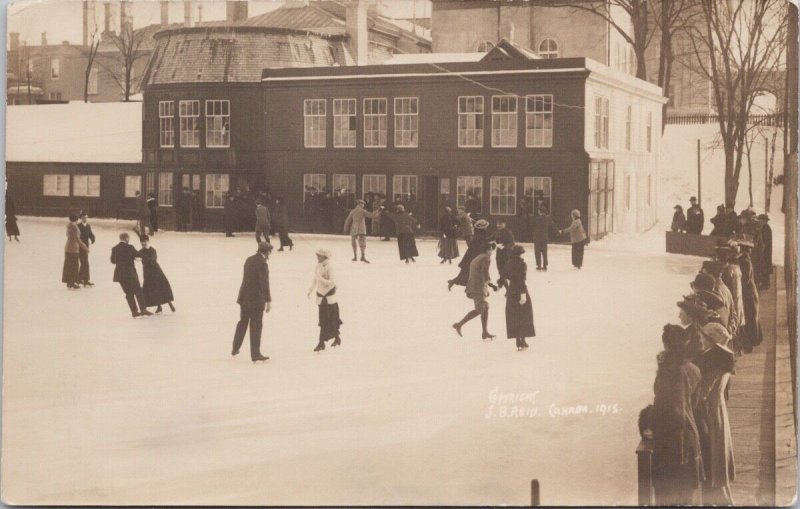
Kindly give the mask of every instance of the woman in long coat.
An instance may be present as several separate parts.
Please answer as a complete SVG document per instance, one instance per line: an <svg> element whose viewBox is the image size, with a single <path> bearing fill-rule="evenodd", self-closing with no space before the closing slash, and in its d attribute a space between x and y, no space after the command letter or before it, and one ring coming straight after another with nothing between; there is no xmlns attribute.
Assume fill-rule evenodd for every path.
<svg viewBox="0 0 800 509"><path fill-rule="evenodd" d="M525 251L521 245L514 245L510 250L511 252L501 271L501 279L506 289L506 325L508 338L515 338L518 351L526 349L530 346L524 340L528 337L535 337L535 329L533 321L533 313L531 300L526 284L527 266L522 257Z"/></svg>
<svg viewBox="0 0 800 509"><path fill-rule="evenodd" d="M419 228L419 222L410 213L406 212L403 205L397 205L396 213L388 213L388 215L395 223L398 242L399 255L400 259L405 261L405 263L414 262L416 257L419 256L415 240L414 231Z"/></svg>
<svg viewBox="0 0 800 509"><path fill-rule="evenodd" d="M66 233L67 241L65 247L65 259L62 274L62 282L66 284L68 289L78 289L81 287L77 284L79 279L79 256L81 250L88 252L90 248L80 240L80 231L77 223L78 215L73 213L69 215L69 223L67 224Z"/></svg>
<svg viewBox="0 0 800 509"><path fill-rule="evenodd" d="M315 274L308 292L309 299L314 291L319 311L319 319L318 324L320 328L318 343L313 351L317 352L325 349L325 342L330 339L335 338L331 346L336 347L341 344L340 331L341 320L336 292L337 288L330 262L331 255L329 251L321 249L316 252L318 262L315 270Z"/></svg>
<svg viewBox="0 0 800 509"><path fill-rule="evenodd" d="M459 253L457 241L457 220L452 213L452 209L448 206L445 206L442 214L439 219L439 223L441 234L439 245L438 256L442 259L441 263L452 263L452 259L458 257Z"/></svg>
<svg viewBox="0 0 800 509"><path fill-rule="evenodd" d="M5 223L6 231L9 241L13 238L18 242L20 233L19 228L17 223L16 210L14 199L7 193L6 196L5 209L6 219Z"/></svg>
<svg viewBox="0 0 800 509"><path fill-rule="evenodd" d="M569 233L572 250L572 263L575 268L579 269L583 266L584 250L587 238L585 231L580 218L580 211L576 209L571 211L572 224L560 233Z"/></svg>
<svg viewBox="0 0 800 509"><path fill-rule="evenodd" d="M277 251L284 251L284 247L289 247L290 252L293 248L293 243L289 235L289 217L288 208L282 197L278 197L275 202L273 221L273 225L279 236L280 242L280 247Z"/></svg>
<svg viewBox="0 0 800 509"><path fill-rule="evenodd" d="M703 465L699 432L694 413L701 377L699 369L689 361L687 348L688 340L686 333L680 326L667 324L664 328L662 338L665 349L658 357L659 364L654 384L654 400L650 426L653 432L653 473L656 504L664 506L695 505L700 503L700 489L703 476Z"/></svg>
<svg viewBox="0 0 800 509"><path fill-rule="evenodd" d="M759 317L759 293L754 278L753 267L750 256L751 244L745 241L739 243L741 251L739 258L739 266L741 270L742 278L742 296L744 316L744 323L741 329L740 340L741 345L745 353L751 353L753 348L761 344L762 340L762 332Z"/></svg>
<svg viewBox="0 0 800 509"><path fill-rule="evenodd" d="M474 233L468 244L467 249L459 264L460 272L455 278L448 281L448 291L455 285L466 286L469 276L470 263L483 251L483 247L488 241L487 229L489 225L488 221L484 220L478 220L474 225Z"/></svg>
<svg viewBox="0 0 800 509"><path fill-rule="evenodd" d="M395 226L390 215L388 203L385 197L381 200L381 205L384 207L379 217L379 235L381 236L383 241L389 241L395 227Z"/></svg>
<svg viewBox="0 0 800 509"><path fill-rule="evenodd" d="M170 284L157 261L157 251L149 245L149 237L145 235L141 239L142 248L137 252L142 261L143 273L143 291L146 307L157 306L156 314L162 312L162 304L168 304L172 312L176 311L173 304L174 298Z"/></svg>

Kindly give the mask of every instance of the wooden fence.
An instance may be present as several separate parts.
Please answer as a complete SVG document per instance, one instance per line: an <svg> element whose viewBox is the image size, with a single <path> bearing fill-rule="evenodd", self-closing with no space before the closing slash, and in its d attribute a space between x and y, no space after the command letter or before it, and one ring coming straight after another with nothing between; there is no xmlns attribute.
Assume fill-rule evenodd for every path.
<svg viewBox="0 0 800 509"><path fill-rule="evenodd" d="M666 125L684 125L707 124L715 124L719 122L719 116L715 114L668 115L666 118ZM752 115L748 116L748 124L753 125L761 125L771 127L782 127L784 123L784 116L781 112L774 114Z"/></svg>

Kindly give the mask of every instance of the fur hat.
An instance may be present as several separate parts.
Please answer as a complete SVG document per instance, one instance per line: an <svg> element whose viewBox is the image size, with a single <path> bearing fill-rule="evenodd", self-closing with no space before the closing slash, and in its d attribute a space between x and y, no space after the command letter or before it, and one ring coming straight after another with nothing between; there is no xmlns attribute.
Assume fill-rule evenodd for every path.
<svg viewBox="0 0 800 509"><path fill-rule="evenodd" d="M477 221L476 221L474 225L475 230L476 229L484 229L488 228L489 224L488 220L481 219Z"/></svg>

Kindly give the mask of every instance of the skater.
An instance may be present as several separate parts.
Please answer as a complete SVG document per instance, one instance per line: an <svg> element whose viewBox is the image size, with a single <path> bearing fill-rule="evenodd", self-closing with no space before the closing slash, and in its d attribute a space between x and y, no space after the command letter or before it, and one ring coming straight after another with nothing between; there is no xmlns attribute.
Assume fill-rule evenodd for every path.
<svg viewBox="0 0 800 509"><path fill-rule="evenodd" d="M469 245L474 233L474 228L472 219L463 206L457 208L458 230L465 242Z"/></svg>
<svg viewBox="0 0 800 509"><path fill-rule="evenodd" d="M704 227L704 213L701 207L698 205L696 197L692 196L690 199L690 206L687 210L687 215L686 228L688 233L700 235Z"/></svg>
<svg viewBox="0 0 800 509"><path fill-rule="evenodd" d="M10 242L13 239L19 242L20 231L17 222L15 202L13 198L6 192L5 212L6 216L6 220L5 224L6 228L6 233Z"/></svg>
<svg viewBox="0 0 800 509"><path fill-rule="evenodd" d="M137 252L142 261L143 273L143 284L142 284L145 303L146 307L157 306L156 314L162 313L162 304L168 304L173 314L176 310L173 304L174 298L170 284L157 261L157 251L149 245L149 236L142 236L141 241L142 248Z"/></svg>
<svg viewBox="0 0 800 509"><path fill-rule="evenodd" d="M112 248L111 255L111 263L115 265L113 281L119 283L123 291L133 317L153 315L147 309L145 304L144 295L142 290L134 263L135 259L138 255L137 250L128 243L130 239L128 234L123 232L119 235L120 242Z"/></svg>
<svg viewBox="0 0 800 509"><path fill-rule="evenodd" d="M671 231L679 233L686 233L686 218L684 214L683 209L681 205L675 205L674 207L675 213L674 213L671 225Z"/></svg>
<svg viewBox="0 0 800 509"><path fill-rule="evenodd" d="M289 235L289 218L288 207L282 198L278 197L275 201L275 212L273 224L275 229L279 236L280 242L280 247L277 251L284 251L284 247L288 247L290 251L293 249L293 243Z"/></svg>
<svg viewBox="0 0 800 509"><path fill-rule="evenodd" d="M583 266L584 250L585 246L588 241L585 231L580 218L580 211L576 209L571 211L572 222L570 226L559 233L570 233L570 240L572 248L572 263L575 268L579 269Z"/></svg>
<svg viewBox="0 0 800 509"><path fill-rule="evenodd" d="M381 209L371 212L365 211L365 200L358 199L355 206L349 213L343 223L344 233L350 235L353 254L352 262L358 261L357 252L357 248L360 248L361 255L360 260L365 263L371 263L365 258L366 242L366 233L367 231L365 219L378 217L381 213Z"/></svg>
<svg viewBox="0 0 800 509"><path fill-rule="evenodd" d="M441 235L439 243L438 256L443 260L439 263L446 263L451 264L453 259L458 257L459 253L457 241L457 227L458 221L454 216L450 206L445 206L442 214L439 219L439 223Z"/></svg>
<svg viewBox="0 0 800 509"><path fill-rule="evenodd" d="M526 284L527 266L522 257L525 251L521 245L514 245L510 250L509 259L505 262L501 274L501 278L506 289L506 318L507 338L515 338L518 351L527 349L529 346L526 341L526 337L535 337L535 331L531 299Z"/></svg>
<svg viewBox="0 0 800 509"><path fill-rule="evenodd" d="M757 218L761 226L761 233L763 248L760 267L756 270L760 271L762 284L760 289L769 289L771 282L771 276L773 272L773 264L772 260L773 248L773 235L771 227L769 225L769 216L766 214L760 214Z"/></svg>
<svg viewBox="0 0 800 509"><path fill-rule="evenodd" d="M261 236L264 235L264 241L270 243L270 237L269 235L271 218L268 208L264 205L260 199L256 200L255 215L256 220L255 227L255 236L257 243L261 243Z"/></svg>
<svg viewBox="0 0 800 509"><path fill-rule="evenodd" d="M540 207L537 211L537 215L533 220L533 230L532 234L534 246L534 251L537 271L547 271L548 265L548 246L551 232L557 231L555 224L551 217L544 208Z"/></svg>
<svg viewBox="0 0 800 509"><path fill-rule="evenodd" d="M62 274L62 281L70 289L79 289L78 280L79 282L79 260L81 251L89 252L89 247L81 241L79 227L77 226L78 216L73 213L69 215L69 221L66 230L67 241L65 247L65 259Z"/></svg>
<svg viewBox="0 0 800 509"><path fill-rule="evenodd" d="M380 237L381 233L382 225L382 219L383 215L380 210L385 206L385 197L379 194L375 196L373 204L373 212L377 211L380 213L375 217L371 220L370 234L375 237Z"/></svg>
<svg viewBox="0 0 800 509"><path fill-rule="evenodd" d="M145 198L140 191L136 191L137 213L137 224L134 229L140 237L147 234L147 230L150 223L150 211Z"/></svg>
<svg viewBox="0 0 800 509"><path fill-rule="evenodd" d="M391 212L388 210L387 201L385 197L382 202L382 206L380 218L380 227L379 234L382 238L382 242L383 241L387 242L391 240L391 236L395 226L389 214Z"/></svg>
<svg viewBox="0 0 800 509"><path fill-rule="evenodd" d="M480 316L482 327L482 340L492 340L496 337L488 331L489 306L487 300L489 287L496 291L497 287L491 283L489 272L491 261L491 255L494 245L486 242L480 248L480 253L470 262L469 276L465 292L468 298L473 299L474 309L466 314L460 321L451 325L457 334L462 337L462 327L473 318Z"/></svg>
<svg viewBox="0 0 800 509"><path fill-rule="evenodd" d="M498 273L502 274L503 268L511 252L511 248L515 245L515 238L512 231L506 227L506 223L504 219L497 220L497 228L491 238L492 241L496 243L498 247L496 251L496 261ZM502 277L498 281L498 286L502 287Z"/></svg>
<svg viewBox="0 0 800 509"><path fill-rule="evenodd" d="M271 308L271 300L269 282L269 271L267 261L273 248L269 242L259 242L257 253L249 257L244 264L243 278L237 302L240 306L240 319L237 324L233 341L232 356L237 355L243 342L245 333L250 326L250 349L252 362L265 361L270 358L262 355L260 350L263 314L269 312Z"/></svg>
<svg viewBox="0 0 800 509"><path fill-rule="evenodd" d="M88 249L85 251L81 250L79 258L80 265L79 268L79 275L78 282L85 287L90 287L95 285L90 281L90 269L88 257L89 253ZM80 235L80 239L87 247L95 243L95 237L91 228L87 221L88 219L88 215L84 210L80 214L80 221L78 224Z"/></svg>
<svg viewBox="0 0 800 509"><path fill-rule="evenodd" d="M418 254L415 240L414 231L420 227L418 221L410 212L406 212L403 205L397 205L395 213L388 213L389 216L395 223L398 242L399 255L400 259L405 261L405 263L414 262Z"/></svg>
<svg viewBox="0 0 800 509"><path fill-rule="evenodd" d="M147 204L150 214L150 223L151 235L153 235L159 230L158 215L158 206L156 198L153 192L149 192L147 200Z"/></svg>
<svg viewBox="0 0 800 509"><path fill-rule="evenodd" d="M224 205L223 218L226 237L234 237L234 230L236 226L237 204L234 198L234 195L230 193L226 193L226 197Z"/></svg>
<svg viewBox="0 0 800 509"><path fill-rule="evenodd" d="M474 258L481 253L484 244L488 243L487 229L489 224L487 220L479 220L474 225L475 231L474 235L468 244L467 249L459 264L460 272L455 278L448 281L448 291L450 291L454 285L466 286L468 281L469 275L470 265Z"/></svg>
<svg viewBox="0 0 800 509"><path fill-rule="evenodd" d="M320 248L316 253L318 263L315 269L315 275L307 294L309 299L314 291L319 309L319 323L320 331L318 343L314 350L316 352L324 350L326 341L333 339L332 348L341 345L341 340L339 328L341 324L338 301L336 294L336 284L333 276L333 272L330 262L331 252Z"/></svg>

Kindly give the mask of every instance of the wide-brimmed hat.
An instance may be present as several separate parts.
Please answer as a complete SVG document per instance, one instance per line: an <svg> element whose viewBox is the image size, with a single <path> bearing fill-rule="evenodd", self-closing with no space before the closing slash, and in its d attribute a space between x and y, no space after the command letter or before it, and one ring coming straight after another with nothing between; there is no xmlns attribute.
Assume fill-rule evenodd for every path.
<svg viewBox="0 0 800 509"><path fill-rule="evenodd" d="M718 261L712 260L707 260L702 263L702 269L707 272L714 276L719 276L723 269L723 264Z"/></svg>
<svg viewBox="0 0 800 509"><path fill-rule="evenodd" d="M483 219L479 219L481 220L476 221L474 225L475 230L476 229L484 229L488 228L489 224L488 220Z"/></svg>
<svg viewBox="0 0 800 509"><path fill-rule="evenodd" d="M315 253L316 255L324 257L327 259L331 259L331 252L328 250L323 248L319 248Z"/></svg>
<svg viewBox="0 0 800 509"><path fill-rule="evenodd" d="M682 301L677 302L677 306L682 309L694 320L701 323L705 323L714 316L718 316L715 312L711 311L703 300L698 296L693 294L684 296Z"/></svg>
<svg viewBox="0 0 800 509"><path fill-rule="evenodd" d="M731 338L731 336L724 326L718 323L713 322L711 323L707 323L701 330L703 335L712 342L723 347L727 345Z"/></svg>

